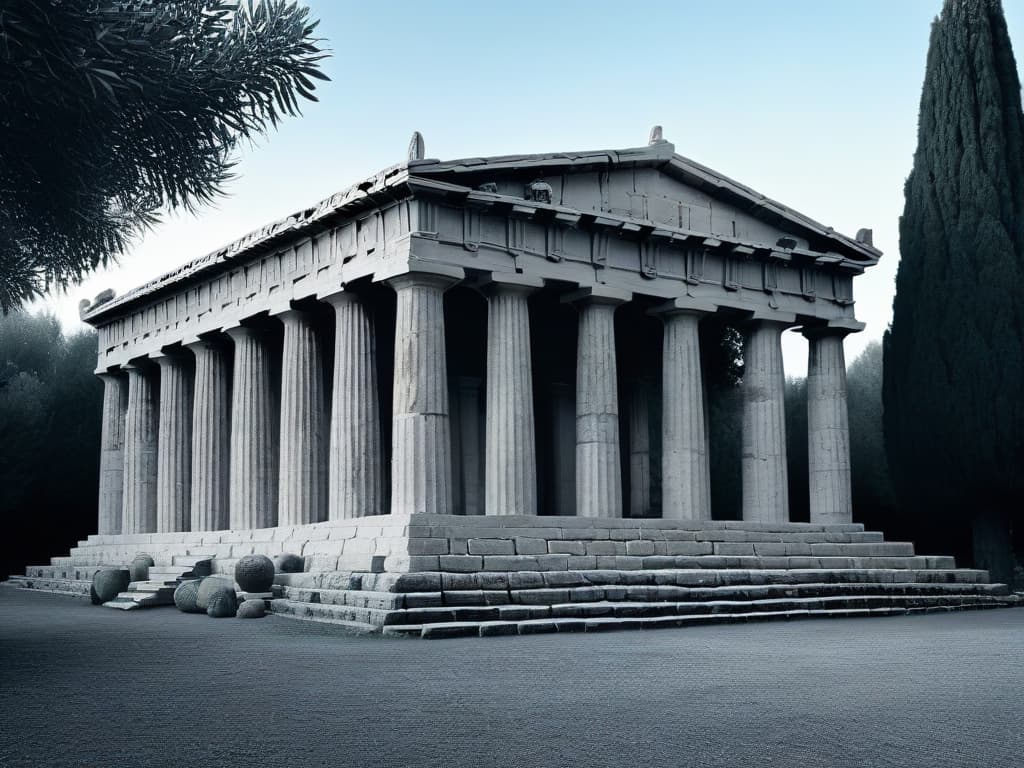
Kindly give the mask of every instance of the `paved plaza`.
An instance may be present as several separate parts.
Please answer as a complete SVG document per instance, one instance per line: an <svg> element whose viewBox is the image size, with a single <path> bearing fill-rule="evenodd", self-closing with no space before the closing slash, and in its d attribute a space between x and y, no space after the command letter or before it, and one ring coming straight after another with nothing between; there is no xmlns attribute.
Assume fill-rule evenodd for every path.
<svg viewBox="0 0 1024 768"><path fill-rule="evenodd" d="M104 610L72 598L0 588L0 766L100 766L275 765L499 767L510 766L853 766L1018 766L1024 746L1024 611L1011 609L891 618L826 620L609 633L428 641L347 636L332 626L272 617L257 621L217 620L167 609L127 612Z"/></svg>

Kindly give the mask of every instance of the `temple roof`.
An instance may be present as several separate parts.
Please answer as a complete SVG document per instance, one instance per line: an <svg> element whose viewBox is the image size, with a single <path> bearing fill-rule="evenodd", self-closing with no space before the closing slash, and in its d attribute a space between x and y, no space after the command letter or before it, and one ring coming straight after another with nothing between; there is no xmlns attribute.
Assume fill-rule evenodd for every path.
<svg viewBox="0 0 1024 768"><path fill-rule="evenodd" d="M472 178L488 172L520 172L538 175L579 172L620 167L652 167L710 196L744 209L753 216L773 225L783 224L827 244L845 259L867 266L877 263L882 253L868 242L846 236L705 166L675 153L674 145L661 139L645 147L610 150L515 155L448 160L414 159L394 165L311 206L270 223L119 296L87 306L83 301L82 319L94 324L118 308L123 308L174 284L224 267L295 238L322 232L338 221L386 202L409 197L410 183L419 180L477 194L474 186L464 186Z"/></svg>

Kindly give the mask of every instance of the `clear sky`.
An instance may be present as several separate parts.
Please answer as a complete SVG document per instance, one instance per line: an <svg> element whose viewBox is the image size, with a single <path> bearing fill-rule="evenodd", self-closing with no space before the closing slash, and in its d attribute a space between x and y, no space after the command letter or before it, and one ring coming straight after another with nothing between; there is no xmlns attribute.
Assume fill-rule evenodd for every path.
<svg viewBox="0 0 1024 768"><path fill-rule="evenodd" d="M323 67L332 80L317 90L321 100L243 153L229 196L195 216L172 214L114 266L46 302L70 330L78 328L77 302L111 286L122 293L269 222L306 206L403 159L413 130L424 133L428 157L441 158L644 146L651 126L659 123L678 151L848 235L863 227L874 228L874 242L885 254L880 264L855 281L856 310L868 329L847 339L848 361L883 333L889 321L898 256L898 219L916 140L917 113L931 21L941 8L941 0L775 0L607 2L603 0L381 2L309 1L332 56ZM794 333L784 335L786 373L800 376L806 372L806 342ZM1024 47L1024 0L1004 1L1012 41Z"/></svg>

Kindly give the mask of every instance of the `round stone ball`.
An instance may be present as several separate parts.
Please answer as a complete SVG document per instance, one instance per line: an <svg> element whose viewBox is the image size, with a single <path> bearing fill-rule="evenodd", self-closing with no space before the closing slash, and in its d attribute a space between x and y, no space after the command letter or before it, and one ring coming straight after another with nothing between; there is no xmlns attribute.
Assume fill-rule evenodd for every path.
<svg viewBox="0 0 1024 768"><path fill-rule="evenodd" d="M92 589L99 604L105 603L112 600L121 592L126 591L131 580L129 569L106 569L95 572L92 583Z"/></svg>
<svg viewBox="0 0 1024 768"><path fill-rule="evenodd" d="M190 613L202 612L197 603L200 579L183 581L176 588L173 596L175 605L180 611Z"/></svg>
<svg viewBox="0 0 1024 768"><path fill-rule="evenodd" d="M139 554L134 557L129 567L131 582L148 580L149 573L149 569L155 565L154 559L149 554Z"/></svg>
<svg viewBox="0 0 1024 768"><path fill-rule="evenodd" d="M90 583L90 600L93 605L100 605L101 601L95 589L94 584Z"/></svg>
<svg viewBox="0 0 1024 768"><path fill-rule="evenodd" d="M197 607L200 611L207 610L210 596L217 590L221 588L227 588L234 591L234 581L229 577L218 575L214 575L201 580L198 588L197 599Z"/></svg>
<svg viewBox="0 0 1024 768"><path fill-rule="evenodd" d="M274 563L266 555L245 555L237 563L235 567L235 580L244 592L265 592L269 591L273 583L275 571Z"/></svg>
<svg viewBox="0 0 1024 768"><path fill-rule="evenodd" d="M238 606L236 595L233 588L221 587L212 592L208 600L207 615L214 618L222 618L235 616Z"/></svg>
<svg viewBox="0 0 1024 768"><path fill-rule="evenodd" d="M278 572L283 573L300 573L304 571L304 561L301 556L290 553L285 553L278 555L275 559L275 565Z"/></svg>
<svg viewBox="0 0 1024 768"><path fill-rule="evenodd" d="M263 600L257 599L249 599L242 602L239 606L236 615L237 618L261 618L265 616L265 604Z"/></svg>

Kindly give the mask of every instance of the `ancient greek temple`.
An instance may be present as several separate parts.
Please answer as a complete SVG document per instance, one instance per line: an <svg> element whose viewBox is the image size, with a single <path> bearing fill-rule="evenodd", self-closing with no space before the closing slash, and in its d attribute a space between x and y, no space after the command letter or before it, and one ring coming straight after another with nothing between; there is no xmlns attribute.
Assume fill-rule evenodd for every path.
<svg viewBox="0 0 1024 768"><path fill-rule="evenodd" d="M706 316L726 315L745 330L743 402L743 519L781 522L789 519L781 333L796 327L807 337L809 357L809 443L812 522L852 522L843 337L864 327L854 317L852 279L879 259L867 230L850 239L681 156L657 134L641 149L440 161L421 158L422 139L415 138L408 161L119 298L85 308L84 318L100 332L98 373L105 383L100 534L260 528L386 514L650 516L652 498L660 497L658 517L687 520L714 519L709 499L708 436L698 326ZM660 442L660 471L652 471L652 443Z"/></svg>
<svg viewBox="0 0 1024 768"><path fill-rule="evenodd" d="M122 565L143 551L156 560L149 579L165 585L204 558L225 574L246 554L296 554L303 571L277 575L273 612L425 636L674 625L711 618L887 613L1013 603L1005 585L988 584L987 572L956 568L952 558L915 555L912 543L891 542L853 522L843 341L862 327L854 312L853 279L881 257L867 228L849 238L683 156L655 129L643 148L438 161L425 158L423 139L414 134L407 160L120 297L105 293L80 308L99 336L97 373L105 384L98 533L49 565L29 568L22 585L86 593L95 568ZM708 413L701 328L718 321L743 330L741 520L721 520L711 505ZM810 522L790 522L781 335L795 328L806 338Z"/></svg>

